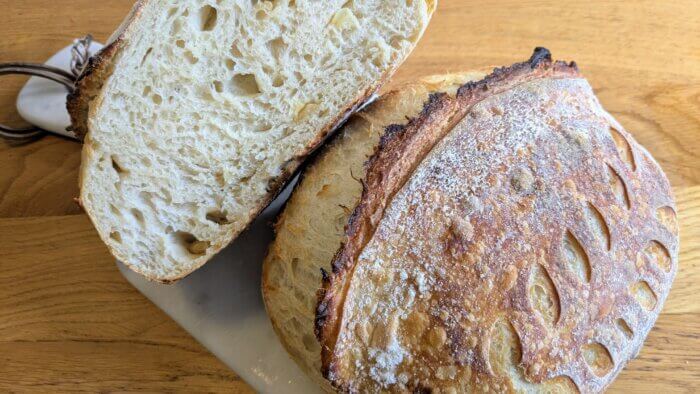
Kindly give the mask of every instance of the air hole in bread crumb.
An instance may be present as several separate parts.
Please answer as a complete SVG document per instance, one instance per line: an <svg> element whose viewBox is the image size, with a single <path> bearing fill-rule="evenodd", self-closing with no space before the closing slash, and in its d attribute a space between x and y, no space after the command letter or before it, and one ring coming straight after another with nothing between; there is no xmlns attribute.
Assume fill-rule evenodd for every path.
<svg viewBox="0 0 700 394"><path fill-rule="evenodd" d="M624 319L620 318L616 319L615 323L619 331L623 333L626 338L630 339L632 338L634 334L632 330Z"/></svg>
<svg viewBox="0 0 700 394"><path fill-rule="evenodd" d="M305 85L307 81L303 74L297 71L295 71L294 74L295 78L300 86L304 86Z"/></svg>
<svg viewBox="0 0 700 394"><path fill-rule="evenodd" d="M221 81L214 81L213 84L214 90L218 93L222 93L223 91L223 85Z"/></svg>
<svg viewBox="0 0 700 394"><path fill-rule="evenodd" d="M198 13L199 21L199 27L201 31L210 31L214 29L217 23L218 15L217 9L208 5L206 5L200 9Z"/></svg>
<svg viewBox="0 0 700 394"><path fill-rule="evenodd" d="M237 74L232 78L231 85L232 91L233 93L245 96L251 96L256 95L262 93L257 82L255 75L251 74Z"/></svg>
<svg viewBox="0 0 700 394"><path fill-rule="evenodd" d="M235 68L236 64L234 60L232 59L227 59L226 58L225 65L227 69L232 71Z"/></svg>
<svg viewBox="0 0 700 394"><path fill-rule="evenodd" d="M211 246L211 242L207 241L198 240L193 234L186 232L181 231L177 231L174 235L176 240L190 253L194 255L201 255L205 254L207 249Z"/></svg>
<svg viewBox="0 0 700 394"><path fill-rule="evenodd" d="M262 68L263 72L268 75L272 75L275 71L273 68L267 65L263 65Z"/></svg>
<svg viewBox="0 0 700 394"><path fill-rule="evenodd" d="M532 307L538 312L548 326L554 326L559 319L560 311L560 305L559 296L555 286L545 268L539 264L536 263L531 274L529 289L529 296Z"/></svg>
<svg viewBox="0 0 700 394"><path fill-rule="evenodd" d="M609 165L607 165L608 169L608 179L609 185L619 204L625 206L628 210L631 205L626 186L623 180L613 168Z"/></svg>
<svg viewBox="0 0 700 394"><path fill-rule="evenodd" d="M405 37L398 35L391 37L390 41L390 44L394 49L399 50L403 47L403 43L407 41Z"/></svg>
<svg viewBox="0 0 700 394"><path fill-rule="evenodd" d="M611 355L605 347L598 343L592 343L584 346L582 352L586 363L594 374L599 377L604 377L613 369L614 365Z"/></svg>
<svg viewBox="0 0 700 394"><path fill-rule="evenodd" d="M372 64L376 67L382 69L391 59L392 55L391 51L391 47L383 40L380 39L373 42L373 46L370 50L370 55L372 58Z"/></svg>
<svg viewBox="0 0 700 394"><path fill-rule="evenodd" d="M216 210L212 211L211 211L206 214L206 219L211 222L221 225L229 224L230 222L227 217L227 213L225 211Z"/></svg>
<svg viewBox="0 0 700 394"><path fill-rule="evenodd" d="M284 77L280 75L276 75L273 79L272 82L272 86L275 87L280 87L284 85L285 81Z"/></svg>
<svg viewBox="0 0 700 394"><path fill-rule="evenodd" d="M111 239L118 243L122 243L122 239L121 234L117 231L114 231L109 234L110 239Z"/></svg>
<svg viewBox="0 0 700 394"><path fill-rule="evenodd" d="M185 54L185 58L188 62L189 63L193 65L199 62L199 59L190 51L186 51Z"/></svg>
<svg viewBox="0 0 700 394"><path fill-rule="evenodd" d="M279 37L274 39L267 42L268 49L275 59L280 60L283 54L286 50L287 46L282 38Z"/></svg>
<svg viewBox="0 0 700 394"><path fill-rule="evenodd" d="M226 181L224 173L221 171L217 171L214 175L214 177L217 183L220 187L224 187L226 185ZM225 147L227 150L230 149L230 145L226 144Z"/></svg>
<svg viewBox="0 0 700 394"><path fill-rule="evenodd" d="M152 97L152 100L154 104L158 105L162 104L163 99L161 98L163 97L158 94L154 94Z"/></svg>
<svg viewBox="0 0 700 394"><path fill-rule="evenodd" d="M256 123L254 127L256 132L260 132L262 133L270 131L273 127L272 124L265 122L261 122L263 123Z"/></svg>
<svg viewBox="0 0 700 394"><path fill-rule="evenodd" d="M668 206L664 206L657 209L655 215L657 220L670 232L674 235L678 235L678 225L677 220L676 213L672 207Z"/></svg>
<svg viewBox="0 0 700 394"><path fill-rule="evenodd" d="M142 66L146 61L148 57L149 57L153 50L153 48L149 48L146 52L142 58L140 65Z"/></svg>
<svg viewBox="0 0 700 394"><path fill-rule="evenodd" d="M184 48L185 46L185 41L181 39L180 39L176 41L176 46L180 48Z"/></svg>
<svg viewBox="0 0 700 394"><path fill-rule="evenodd" d="M562 244L563 257L567 267L571 271L578 277L581 282L587 283L590 281L591 273L591 268L588 256L578 241L570 231L567 231Z"/></svg>
<svg viewBox="0 0 700 394"><path fill-rule="evenodd" d="M612 127L608 128L621 160L624 161L634 172L636 169L636 165L633 152L627 140L619 131Z"/></svg>
<svg viewBox="0 0 700 394"><path fill-rule="evenodd" d="M267 12L263 10L258 10L255 15L255 17L259 22L267 17Z"/></svg>
<svg viewBox="0 0 700 394"><path fill-rule="evenodd" d="M143 213L139 210L135 208L131 208L130 212L134 218L138 223L143 224L144 222L144 218Z"/></svg>
<svg viewBox="0 0 700 394"><path fill-rule="evenodd" d="M303 57L306 62L308 63L312 63L313 61L313 55L309 54L305 54Z"/></svg>
<svg viewBox="0 0 700 394"><path fill-rule="evenodd" d="M151 92L152 92L152 88L149 86L145 86L143 91L142 94L143 97L147 97L150 96Z"/></svg>
<svg viewBox="0 0 700 394"><path fill-rule="evenodd" d="M664 245L657 241L651 241L645 249L644 253L648 259L657 265L663 270L668 273L672 267L672 262L669 251L667 249Z"/></svg>
<svg viewBox="0 0 700 394"><path fill-rule="evenodd" d="M244 57L238 46L236 43L233 43L231 49L231 54L236 58Z"/></svg>
<svg viewBox="0 0 700 394"><path fill-rule="evenodd" d="M352 11L352 10L346 7L342 7L337 11L331 19L329 24L337 28L340 32L351 31L356 29L360 27L360 24L356 16Z"/></svg>
<svg viewBox="0 0 700 394"><path fill-rule="evenodd" d="M656 306L657 300L656 296L653 291L649 285L646 281L639 281L630 286L630 292L640 305L643 308L649 311L653 310Z"/></svg>
<svg viewBox="0 0 700 394"><path fill-rule="evenodd" d="M599 210L589 202L584 207L584 215L590 229L594 236L605 250L610 250L611 245L609 229Z"/></svg>
<svg viewBox="0 0 700 394"><path fill-rule="evenodd" d="M295 110L295 115L294 120L297 121L302 120L307 118L317 110L319 106L318 103L310 102L309 103L299 104Z"/></svg>
<svg viewBox="0 0 700 394"><path fill-rule="evenodd" d="M127 172L123 168L118 162L115 156L111 156L111 160L112 166L116 173L119 174L123 174Z"/></svg>

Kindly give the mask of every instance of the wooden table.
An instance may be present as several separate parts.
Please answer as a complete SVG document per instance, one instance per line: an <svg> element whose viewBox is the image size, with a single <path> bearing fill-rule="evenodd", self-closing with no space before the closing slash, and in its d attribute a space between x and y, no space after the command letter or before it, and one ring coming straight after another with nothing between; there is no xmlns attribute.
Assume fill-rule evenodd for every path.
<svg viewBox="0 0 700 394"><path fill-rule="evenodd" d="M644 1L442 0L424 40L395 78L396 82L427 74L512 63L528 57L535 46L547 46L557 58L577 61L604 104L659 161L671 180L678 201L682 243L679 273L663 312L637 360L633 360L612 386L612 392L700 392L700 1L648 0ZM87 219L71 199L76 196L80 145L59 137L47 137L30 145L16 146L0 141L0 391L133 390L164 391L250 391L249 387L124 280ZM0 24L0 61L20 60L43 61L74 38L89 32L103 42L130 8L132 0L0 0L4 23ZM23 77L0 79L0 121L21 124L12 107Z"/></svg>

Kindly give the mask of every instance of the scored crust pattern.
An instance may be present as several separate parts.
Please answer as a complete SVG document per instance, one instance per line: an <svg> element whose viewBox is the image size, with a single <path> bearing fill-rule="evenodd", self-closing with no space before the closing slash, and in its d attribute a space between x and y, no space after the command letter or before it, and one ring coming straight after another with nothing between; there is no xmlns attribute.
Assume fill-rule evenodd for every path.
<svg viewBox="0 0 700 394"><path fill-rule="evenodd" d="M334 259L334 270L325 280L317 315L317 333L322 345L324 373L342 391L467 390L521 391L536 388L557 391L601 391L637 353L658 315L676 271L678 247L677 224L670 186L659 166L599 104L587 82L579 76L574 66L551 62L547 57L501 70L480 83L465 85L455 100L443 96L433 97L420 117L402 129L391 129L369 164L363 196L348 225L346 240ZM431 134L437 144L425 157L411 150L413 139Z"/></svg>

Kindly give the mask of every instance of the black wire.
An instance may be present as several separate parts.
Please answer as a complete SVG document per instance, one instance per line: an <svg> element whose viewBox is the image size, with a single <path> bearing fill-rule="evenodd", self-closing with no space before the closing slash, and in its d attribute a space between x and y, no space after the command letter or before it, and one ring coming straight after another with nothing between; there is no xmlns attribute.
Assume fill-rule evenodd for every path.
<svg viewBox="0 0 700 394"><path fill-rule="evenodd" d="M42 64L18 62L12 62L10 63L0 63L0 76L5 75L29 75L51 80L60 84L67 88L69 92L73 92L76 77L72 74L59 68ZM34 126L22 128L15 128L0 124L0 137L7 139L22 140L33 138L44 134L46 131Z"/></svg>

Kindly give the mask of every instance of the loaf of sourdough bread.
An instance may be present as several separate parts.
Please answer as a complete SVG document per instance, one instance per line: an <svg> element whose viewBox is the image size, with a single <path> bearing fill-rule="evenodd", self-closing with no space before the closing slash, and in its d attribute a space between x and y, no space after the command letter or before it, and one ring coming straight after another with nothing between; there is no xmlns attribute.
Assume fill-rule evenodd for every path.
<svg viewBox="0 0 700 394"><path fill-rule="evenodd" d="M80 178L80 201L112 253L132 269L155 281L173 282L197 269L238 235L271 200L303 160L350 113L374 93L408 55L425 30L435 6L435 0L327 0L253 0L187 1L141 0L104 50L91 60L68 103L75 132L85 137Z"/></svg>
<svg viewBox="0 0 700 394"><path fill-rule="evenodd" d="M364 114L404 109L380 100L354 119L304 175L278 222L278 235L265 262L263 293L275 328L294 357L310 371L327 379L327 386L346 392L578 392L599 392L609 385L630 359L636 356L661 309L677 269L679 243L674 201L668 181L656 161L602 107L574 63L553 62L548 51L539 47L529 61L498 69L479 81L464 84L453 94L432 94L410 120L397 119L382 131L373 130ZM319 291L314 330L321 345L314 343L308 314ZM353 127L363 127L382 137L351 138ZM323 282L308 279L311 271L324 268ZM349 167L353 176L334 176ZM356 149L371 157L345 154Z"/></svg>

